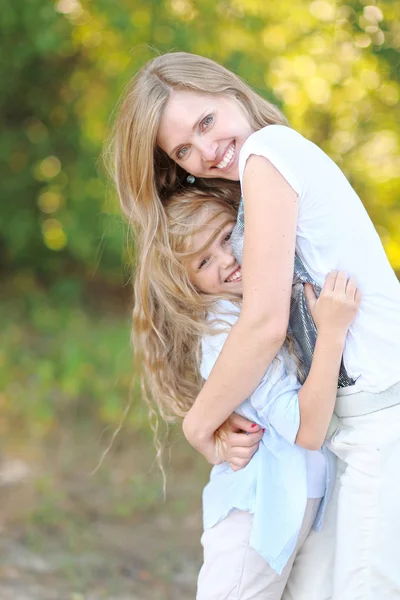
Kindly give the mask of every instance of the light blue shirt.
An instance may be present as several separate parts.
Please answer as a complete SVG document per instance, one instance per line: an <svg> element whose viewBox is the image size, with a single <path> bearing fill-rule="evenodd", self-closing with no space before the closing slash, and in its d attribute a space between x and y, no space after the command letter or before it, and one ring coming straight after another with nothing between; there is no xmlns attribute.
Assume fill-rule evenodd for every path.
<svg viewBox="0 0 400 600"><path fill-rule="evenodd" d="M203 492L203 520L205 531L224 519L234 508L254 514L249 543L268 563L277 573L281 573L296 545L304 516L307 500L307 453L311 452L294 444L300 424L298 393L300 387L293 363L283 348L270 366L254 393L236 409L237 413L266 429L256 453L245 468L235 472L225 462L212 468L210 479ZM202 341L201 375L207 379L227 337L228 331L205 336ZM321 528L327 503L331 495L335 477L335 458L327 449L322 448L326 461L326 490L313 526L316 531ZM221 301L218 307L218 314L212 315L213 320L221 316L231 327L237 319L238 309L228 301ZM221 328L221 323L215 323L214 328Z"/></svg>

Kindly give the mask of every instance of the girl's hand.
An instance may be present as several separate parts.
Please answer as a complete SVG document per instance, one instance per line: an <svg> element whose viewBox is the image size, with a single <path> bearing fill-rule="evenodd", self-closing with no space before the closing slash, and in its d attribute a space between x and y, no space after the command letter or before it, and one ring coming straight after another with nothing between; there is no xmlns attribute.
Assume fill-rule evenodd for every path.
<svg viewBox="0 0 400 600"><path fill-rule="evenodd" d="M259 444L264 432L260 426L235 413L234 412L216 432L215 435L216 451L221 463L225 460L234 471L242 469L248 464L258 448Z"/></svg>
<svg viewBox="0 0 400 600"><path fill-rule="evenodd" d="M357 288L354 277L347 278L346 273L341 271L333 271L328 274L319 298L316 297L313 288L311 284L305 284L305 294L309 308L319 334L336 335L346 335L347 331L357 314L361 300L361 292Z"/></svg>

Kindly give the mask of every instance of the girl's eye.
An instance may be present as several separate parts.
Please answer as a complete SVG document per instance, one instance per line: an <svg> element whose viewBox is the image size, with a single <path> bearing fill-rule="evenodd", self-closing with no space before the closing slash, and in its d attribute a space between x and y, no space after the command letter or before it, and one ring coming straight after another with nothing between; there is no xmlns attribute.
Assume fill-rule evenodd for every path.
<svg viewBox="0 0 400 600"><path fill-rule="evenodd" d="M229 233L225 235L224 239L224 243L228 242L231 238L232 232L229 232Z"/></svg>
<svg viewBox="0 0 400 600"><path fill-rule="evenodd" d="M200 270L205 267L208 263L209 262L209 258L205 258L200 262L199 269Z"/></svg>
<svg viewBox="0 0 400 600"><path fill-rule="evenodd" d="M213 116L211 115L207 115L203 120L200 125L201 130L204 131L213 121Z"/></svg>
<svg viewBox="0 0 400 600"><path fill-rule="evenodd" d="M189 150L189 147L187 146L183 146L185 147L180 148L178 152L177 153L177 158L179 159L183 159L186 155Z"/></svg>

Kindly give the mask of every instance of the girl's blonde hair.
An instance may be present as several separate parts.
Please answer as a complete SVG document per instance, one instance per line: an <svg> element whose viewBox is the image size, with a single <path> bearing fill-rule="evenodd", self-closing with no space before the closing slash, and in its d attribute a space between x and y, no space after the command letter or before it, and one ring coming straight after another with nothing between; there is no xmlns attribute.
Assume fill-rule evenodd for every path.
<svg viewBox="0 0 400 600"><path fill-rule="evenodd" d="M165 203L165 212L168 229L168 245L154 245L148 266L150 270L148 293L144 299L141 293L140 282L137 278L134 285L135 301L133 323L133 343L137 365L141 371L144 395L152 414L159 414L166 422L185 416L198 394L202 384L199 370L201 336L212 328L207 322L207 314L213 307L218 298L201 292L191 283L188 273L188 263L194 256L191 245L193 235L221 215L225 217L222 227L229 222L235 223L239 198L239 190L231 187L223 190L205 191L196 188L172 195ZM213 242L220 229L221 225L201 250L202 251ZM237 297L233 296L229 298L237 301Z"/></svg>
<svg viewBox="0 0 400 600"><path fill-rule="evenodd" d="M133 328L133 343L137 362L141 372L144 397L148 404L150 415L161 416L165 422L172 421L177 417L184 417L194 402L203 384L199 369L201 358L200 352L202 336L207 333L213 334L229 329L216 308L216 303L222 298L231 300L238 305L242 299L236 295L208 295L198 290L190 281L188 267L191 260L210 246L228 223L235 224L240 197L237 189L228 187L223 190L205 191L194 188L171 196L164 204L169 236L168 246L155 246L150 267L152 276L149 280L149 293L144 304L140 295L139 282L135 281L135 301ZM194 253L192 246L193 235L213 223L218 218L218 226L203 246ZM287 336L285 345L295 364L300 375L300 367L291 337ZM217 321L209 321L210 312L215 312ZM160 449L156 435L156 447Z"/></svg>

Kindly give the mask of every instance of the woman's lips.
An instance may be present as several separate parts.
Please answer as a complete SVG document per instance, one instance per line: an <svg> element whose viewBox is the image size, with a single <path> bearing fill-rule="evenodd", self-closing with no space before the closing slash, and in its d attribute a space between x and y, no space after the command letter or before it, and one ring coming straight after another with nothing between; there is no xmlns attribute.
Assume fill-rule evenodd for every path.
<svg viewBox="0 0 400 600"><path fill-rule="evenodd" d="M235 142L232 142L228 147L221 161L215 165L215 168L222 170L224 170L230 167L234 159L235 155L235 146L236 146Z"/></svg>

